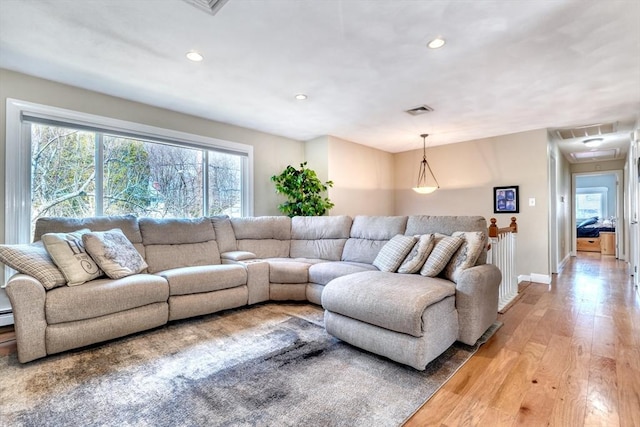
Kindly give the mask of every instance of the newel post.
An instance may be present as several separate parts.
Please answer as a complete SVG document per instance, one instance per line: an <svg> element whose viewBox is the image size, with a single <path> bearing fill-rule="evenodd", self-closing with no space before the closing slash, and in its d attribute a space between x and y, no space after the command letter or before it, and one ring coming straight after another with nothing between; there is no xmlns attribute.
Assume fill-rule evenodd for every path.
<svg viewBox="0 0 640 427"><path fill-rule="evenodd" d="M496 224L497 220L496 218L491 218L490 221L491 223L488 230L489 237L493 238L497 238L498 236L498 228ZM512 218L513 221L516 218Z"/></svg>

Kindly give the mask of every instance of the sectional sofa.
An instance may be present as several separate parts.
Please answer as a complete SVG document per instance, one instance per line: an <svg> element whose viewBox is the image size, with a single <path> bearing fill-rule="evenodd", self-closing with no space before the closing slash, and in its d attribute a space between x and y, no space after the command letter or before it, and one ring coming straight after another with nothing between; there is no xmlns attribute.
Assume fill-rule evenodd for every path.
<svg viewBox="0 0 640 427"><path fill-rule="evenodd" d="M172 321L267 301L308 301L325 307L325 327L329 333L358 347L420 369L457 340L472 345L496 319L500 273L495 266L486 264L486 237L479 252L466 268L458 269L455 277L425 277L418 273L406 274L380 270L380 256L392 249L391 244L437 233L431 240L461 232L474 232L485 237L488 225L483 217L403 216L248 217L244 218L212 217L193 219L160 219L113 216L78 219L64 218L40 218L36 224L33 244L0 248L0 260L21 271L9 279L6 290L13 308L19 361L24 363L52 354L120 337L160 326ZM119 228L147 265L141 272L118 278L99 277L77 286L68 286L44 251L40 238L51 233L67 233L86 228L96 233ZM457 253L468 250L463 243Z"/></svg>

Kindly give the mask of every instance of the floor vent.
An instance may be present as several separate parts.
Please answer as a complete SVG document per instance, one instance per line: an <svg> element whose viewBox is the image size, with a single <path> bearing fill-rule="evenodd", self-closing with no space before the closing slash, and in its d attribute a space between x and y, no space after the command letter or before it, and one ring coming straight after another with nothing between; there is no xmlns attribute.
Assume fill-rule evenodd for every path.
<svg viewBox="0 0 640 427"><path fill-rule="evenodd" d="M582 138L603 135L612 133L616 132L616 125L613 123L608 123L604 124L599 124L576 127L575 128L561 129L556 130L557 136L562 140L572 139L577 138Z"/></svg>
<svg viewBox="0 0 640 427"><path fill-rule="evenodd" d="M426 105L422 105L405 111L405 112L414 116L423 114L434 111L433 108L430 107Z"/></svg>

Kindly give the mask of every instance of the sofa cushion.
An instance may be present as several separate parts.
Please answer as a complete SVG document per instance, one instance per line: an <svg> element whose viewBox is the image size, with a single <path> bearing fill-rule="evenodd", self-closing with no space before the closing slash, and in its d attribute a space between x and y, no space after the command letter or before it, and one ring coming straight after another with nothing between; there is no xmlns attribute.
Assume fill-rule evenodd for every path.
<svg viewBox="0 0 640 427"><path fill-rule="evenodd" d="M121 230L116 228L112 230L103 232L93 232L87 233L82 236L83 243L87 252L104 272L109 278L116 279L139 273L147 268L147 264L133 245L126 237Z"/></svg>
<svg viewBox="0 0 640 427"><path fill-rule="evenodd" d="M42 236L42 240L47 251L51 258L62 273L67 281L67 286L76 286L99 277L104 274L93 259L86 252L82 239L82 235L91 231L88 229L83 229L68 233L47 233Z"/></svg>
<svg viewBox="0 0 640 427"><path fill-rule="evenodd" d="M350 237L371 240L389 240L394 236L398 234L404 234L406 227L408 217L404 216L355 216L350 232Z"/></svg>
<svg viewBox="0 0 640 427"><path fill-rule="evenodd" d="M462 271L475 265L480 255L486 246L487 242L485 233L480 231L475 232L454 232L452 236L462 237L463 242L451 259L443 271L444 277L456 283L459 275Z"/></svg>
<svg viewBox="0 0 640 427"><path fill-rule="evenodd" d="M308 271L311 265L307 263L292 261L266 260L269 264L269 279L270 283L289 284L304 284L308 283Z"/></svg>
<svg viewBox="0 0 640 427"><path fill-rule="evenodd" d="M236 240L252 239L255 240L272 239L279 240L291 240L291 218L284 216L263 216L261 217L252 217L230 218L231 223L233 228Z"/></svg>
<svg viewBox="0 0 640 427"><path fill-rule="evenodd" d="M435 245L420 272L421 276L435 277L444 269L463 242L462 237L456 236L446 236L439 234L435 234Z"/></svg>
<svg viewBox="0 0 640 427"><path fill-rule="evenodd" d="M209 218L184 219L170 218L161 219L149 218L140 218L139 225L144 245L172 245L198 243L208 242L216 239L215 233L212 222Z"/></svg>
<svg viewBox="0 0 640 427"><path fill-rule="evenodd" d="M386 243L380 251L373 262L373 265L381 271L392 272L396 272L398 268L414 246L417 240L417 238L413 236L406 236L398 234Z"/></svg>
<svg viewBox="0 0 640 427"><path fill-rule="evenodd" d="M403 261L397 271L398 273L407 274L411 274L419 272L433 249L435 242L434 234L427 234L419 236L418 240L410 252Z"/></svg>
<svg viewBox="0 0 640 427"><path fill-rule="evenodd" d="M169 288L166 280L160 276L145 274L138 274L115 280L104 278L94 280L77 287L62 287L56 288L46 293L45 312L48 324L54 324L94 318L158 302L166 302L169 296Z"/></svg>
<svg viewBox="0 0 640 427"><path fill-rule="evenodd" d="M220 253L237 251L237 246L235 234L230 220L228 216L224 215L225 216L218 216L210 217L215 231L216 239Z"/></svg>
<svg viewBox="0 0 640 427"><path fill-rule="evenodd" d="M395 235L405 233L407 217L403 216L356 216L353 220L349 238L346 243L341 258L342 261L348 261L372 264L382 247Z"/></svg>
<svg viewBox="0 0 640 427"><path fill-rule="evenodd" d="M335 278L344 276L350 274L366 271L377 271L376 267L370 264L344 261L338 261L336 262L326 262L312 265L309 269L309 282L322 285L325 285Z"/></svg>
<svg viewBox="0 0 640 427"><path fill-rule="evenodd" d="M288 258L290 251L290 240L264 239L260 239L256 240L252 239L237 240L238 250L241 251L250 252L255 254L257 258L261 259L274 258Z"/></svg>
<svg viewBox="0 0 640 427"><path fill-rule="evenodd" d="M246 285L247 281L247 271L242 265L234 264L226 264L222 265L214 265L196 266L177 268L157 273L169 282L170 295L183 295L216 291Z"/></svg>
<svg viewBox="0 0 640 427"><path fill-rule="evenodd" d="M422 323L422 315L429 306L455 294L455 286L452 282L438 278L428 278L418 275L401 275L389 272L369 271L344 276L333 280L326 285L322 295L322 305L326 310L386 329L419 337L423 336Z"/></svg>
<svg viewBox="0 0 640 427"><path fill-rule="evenodd" d="M208 242L174 245L151 245L146 247L146 259L148 266L148 272L154 273L175 268L194 266L216 265L221 263L217 245L215 241Z"/></svg>
<svg viewBox="0 0 640 427"><path fill-rule="evenodd" d="M351 218L347 216L338 216L304 217L299 216L292 218L292 236L290 252L290 257L295 258L299 257L306 258L318 258L335 261L340 260L346 241L349 236L350 229L352 222Z"/></svg>
<svg viewBox="0 0 640 427"><path fill-rule="evenodd" d="M32 244L8 245L0 245L0 262L20 273L30 275L39 281L45 289L52 289L66 284L66 279L62 273L55 264L44 247L43 242L39 241Z"/></svg>
<svg viewBox="0 0 640 427"><path fill-rule="evenodd" d="M132 243L138 248L138 244L142 244L142 237L137 218L133 215L123 215L121 216L107 216L80 218L58 217L50 217L40 218L36 221L34 235L34 241L40 240L43 234L49 233L72 232L81 229L87 228L93 231L107 231L118 227Z"/></svg>

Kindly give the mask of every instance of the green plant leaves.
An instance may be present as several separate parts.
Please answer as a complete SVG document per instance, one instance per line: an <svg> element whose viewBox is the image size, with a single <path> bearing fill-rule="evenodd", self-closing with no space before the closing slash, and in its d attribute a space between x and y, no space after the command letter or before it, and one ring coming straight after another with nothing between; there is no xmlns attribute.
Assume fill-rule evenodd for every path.
<svg viewBox="0 0 640 427"><path fill-rule="evenodd" d="M290 217L297 216L320 216L325 214L327 210L331 209L334 205L328 197L324 197L319 193L326 192L328 188L333 186L333 181L328 181L322 184L314 170L306 168L307 162L300 163L300 170L288 165L281 174L272 176L271 180L275 183L276 193L281 194L287 197L287 201L278 206L279 210Z"/></svg>

